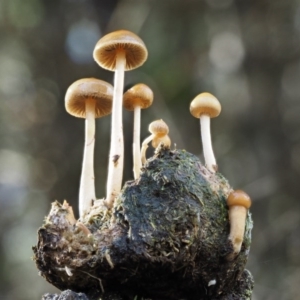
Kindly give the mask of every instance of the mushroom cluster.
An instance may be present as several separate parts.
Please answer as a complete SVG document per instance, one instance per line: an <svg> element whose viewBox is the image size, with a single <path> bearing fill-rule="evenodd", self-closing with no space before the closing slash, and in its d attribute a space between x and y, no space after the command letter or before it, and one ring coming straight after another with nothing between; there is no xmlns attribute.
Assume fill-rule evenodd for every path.
<svg viewBox="0 0 300 300"><path fill-rule="evenodd" d="M65 108L70 115L85 119L85 140L79 192L79 220L75 218L72 208L65 200L63 204L54 202L43 226L39 231L39 241L34 250L36 263L43 276L58 288L84 292L92 299L115 299L112 295L117 292L125 299L147 298L160 299L246 299L243 295L251 295L253 284L252 276L244 269L250 249L252 221L248 211L251 204L250 196L240 190L233 190L225 178L219 173L213 150L209 119L219 116L222 107L215 96L206 92L197 95L190 104L190 113L200 120L200 130L205 164L201 164L199 158L184 150L170 150L171 142L168 125L160 118L148 124L150 135L141 142L141 111L153 104L153 91L144 83L135 84L124 93L124 80L125 72L139 67L146 61L148 54L145 44L138 36L128 30L120 30L105 35L97 42L92 56L100 67L114 72L114 85L95 78L85 78L75 81L67 90L65 97ZM94 159L95 137L95 119L111 114L111 135L105 199L97 199L95 189ZM124 161L123 108L133 112L133 143L132 147L134 180L126 182L121 193ZM155 155L147 160L146 153L149 143L155 148Z"/></svg>
<svg viewBox="0 0 300 300"><path fill-rule="evenodd" d="M153 101L153 92L147 85L140 83L135 85L123 94L124 84L124 73L140 66L146 61L148 54L145 44L138 36L128 30L119 30L106 35L97 42L93 54L94 59L100 67L114 72L114 86L101 80L93 78L86 78L75 81L68 89L65 98L66 109L72 116L86 118L85 142L79 193L79 211L81 219L89 213L96 199L93 161L95 140L95 119L112 113L110 147L106 196L101 205L109 210L113 207L115 200L120 193L122 186L124 159L124 146L122 112L122 107L134 113L133 146L133 172L135 180L139 179L143 167L146 163L146 151L150 142L154 148L158 149L161 145L167 149L171 147L171 140L168 135L169 131L168 125L162 119L151 122L149 126L150 134L140 146L141 124L141 110L150 107ZM214 174L218 169L212 146L210 127L210 119L219 116L222 107L216 97L209 93L205 92L196 96L190 104L190 111L193 116L200 119L202 144L205 163L208 172ZM231 259L240 252L244 233L246 214L251 202L249 197L240 191L236 191L228 196L229 217L231 228L228 238L232 244L233 254L227 258ZM81 222L79 228L83 227Z"/></svg>
<svg viewBox="0 0 300 300"><path fill-rule="evenodd" d="M141 66L147 58L148 53L144 43L138 36L131 32L126 30L119 30L106 35L99 40L95 47L93 55L96 62L103 68L115 72L114 87L103 81L93 78L81 79L73 83L68 89L65 98L66 110L73 116L86 118L86 135L82 171L79 194L79 212L81 218L87 214L91 208L96 197L95 193L93 160L95 139L95 118L103 116L112 112L111 133L111 143L110 148L106 197L104 203L107 208L112 208L115 199L121 191L123 174L124 156L124 148L122 114L123 93L124 81L124 72ZM151 104L153 99L153 93L146 85L137 88L132 92L128 92L125 98L124 106L128 109L133 109L135 113L134 146L135 159L134 164L134 168L135 178L138 178L141 162L139 151L139 144L140 108L145 108Z"/></svg>

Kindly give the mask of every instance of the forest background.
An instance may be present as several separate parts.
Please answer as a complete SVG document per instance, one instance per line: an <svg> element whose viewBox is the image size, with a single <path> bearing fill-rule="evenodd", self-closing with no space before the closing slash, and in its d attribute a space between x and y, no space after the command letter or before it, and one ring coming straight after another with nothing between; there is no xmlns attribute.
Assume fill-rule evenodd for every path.
<svg viewBox="0 0 300 300"><path fill-rule="evenodd" d="M33 261L31 248L37 241L36 232L50 208L50 203L56 199L61 202L65 199L69 201L78 216L77 201L83 151L84 121L68 115L64 107L64 96L68 86L79 78L94 77L113 83L113 73L102 69L93 61L92 54L95 44L104 34L119 29L128 29L139 35L146 44L149 54L147 61L141 68L125 73L125 87L138 83L146 83L154 92L154 104L142 113L142 139L148 135L147 127L151 121L162 118L170 127L170 137L178 149L184 149L197 155L203 160L199 123L189 112L189 104L196 95L205 91L213 93L222 104L222 114L211 122L213 145L220 171L235 189L244 189L253 199L252 211L254 222L252 249L247 267L255 277L254 300L288 300L297 299L300 279L300 205L299 201L300 187L300 0L256 0L252 1L230 0L159 0L92 0L1 0L0 5L0 276L1 300L25 300L40 299L43 293L58 291L39 276ZM107 172L110 131L110 116L97 120L95 158L96 190L98 198L104 197ZM133 116L132 112L124 111L125 155L124 181L132 179L132 136Z"/></svg>

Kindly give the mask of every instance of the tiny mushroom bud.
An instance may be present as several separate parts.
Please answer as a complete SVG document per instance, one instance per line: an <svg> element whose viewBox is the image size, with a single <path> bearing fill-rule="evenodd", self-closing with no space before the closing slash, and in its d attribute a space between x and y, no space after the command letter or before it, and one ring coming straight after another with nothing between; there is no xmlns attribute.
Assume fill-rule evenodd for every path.
<svg viewBox="0 0 300 300"><path fill-rule="evenodd" d="M171 140L169 136L167 135L166 135L162 137L154 137L151 144L153 148L158 148L160 144L163 144L165 148L170 148L171 144Z"/></svg>
<svg viewBox="0 0 300 300"><path fill-rule="evenodd" d="M136 84L126 92L123 96L123 104L126 109L134 112L134 123L133 146L133 159L134 165L133 169L134 173L134 177L135 179L139 178L141 166L140 140L140 127L141 113L141 109L145 109L152 105L153 99L153 93L151 89L147 85L143 84Z"/></svg>
<svg viewBox="0 0 300 300"><path fill-rule="evenodd" d="M86 78L75 81L67 90L65 98L65 105L67 112L73 116L86 119L85 138L84 154L83 158L81 179L80 179L79 202L79 212L81 217L88 212L92 205L92 201L96 199L94 181L94 168L93 164L94 156L95 134L95 118L97 118L110 114L112 106L113 87L107 82L93 78Z"/></svg>
<svg viewBox="0 0 300 300"><path fill-rule="evenodd" d="M149 126L149 132L152 134L144 140L142 144L141 153L142 164L145 164L146 160L146 151L148 147L148 143L154 139L155 138L162 138L166 136L169 132L169 129L166 123L161 119L159 120L153 121Z"/></svg>
<svg viewBox="0 0 300 300"><path fill-rule="evenodd" d="M211 172L215 172L217 170L217 166L212 147L210 128L210 118L216 117L220 114L221 110L221 106L219 102L216 97L209 93L202 93L197 96L193 100L190 105L190 111L193 116L197 118L200 118L201 132L203 148L204 155L205 161L207 167Z"/></svg>
<svg viewBox="0 0 300 300"><path fill-rule="evenodd" d="M138 36L131 32L126 30L119 30L106 35L99 40L96 45L93 54L94 58L99 65L105 69L115 71L114 90L112 116L111 139L107 185L107 193L105 201L105 205L109 208L113 207L114 199L119 193L121 189L123 173L124 157L124 144L123 135L122 112L122 99L124 83L124 71L134 69L142 65L145 61L147 59L148 53L144 43Z"/></svg>
<svg viewBox="0 0 300 300"><path fill-rule="evenodd" d="M247 213L248 210L251 205L251 200L249 196L244 192L240 190L237 190L230 193L227 200L227 204L229 208L229 212L230 230L229 239L232 243L233 247L233 253L228 256L229 260L233 259L237 254L239 254L244 237L245 228Z"/></svg>

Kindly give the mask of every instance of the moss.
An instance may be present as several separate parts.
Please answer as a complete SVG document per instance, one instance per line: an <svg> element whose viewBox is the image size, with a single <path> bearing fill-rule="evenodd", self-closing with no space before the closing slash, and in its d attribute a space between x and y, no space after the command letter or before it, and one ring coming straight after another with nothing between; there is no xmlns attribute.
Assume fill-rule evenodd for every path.
<svg viewBox="0 0 300 300"><path fill-rule="evenodd" d="M112 211L108 211L96 203L87 217L82 222L90 229L91 235L87 236L74 225L70 224L63 208L59 203L55 202L51 211L39 233L39 243L34 249L36 263L42 275L51 283L62 290L67 289L86 293L91 300L100 297L112 299L111 294L117 292L121 299L147 298L154 299L250 299L253 286L253 281L249 272L244 270L250 248L252 223L250 213L247 217L245 239L240 253L232 262L225 259L232 251L232 246L228 240L229 229L228 212L226 200L232 189L225 178L219 173L213 174L202 165L197 157L183 150L160 149L153 158L149 159L137 181L126 182L121 194L116 200Z"/></svg>

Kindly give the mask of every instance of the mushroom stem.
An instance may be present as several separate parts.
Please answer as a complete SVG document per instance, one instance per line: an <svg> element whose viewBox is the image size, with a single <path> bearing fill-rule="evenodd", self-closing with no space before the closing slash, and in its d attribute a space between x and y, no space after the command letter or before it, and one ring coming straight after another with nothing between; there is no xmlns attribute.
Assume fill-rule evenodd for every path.
<svg viewBox="0 0 300 300"><path fill-rule="evenodd" d="M230 229L230 233L228 239L232 242L233 248L233 253L229 254L227 258L228 260L232 260L234 257L240 253L244 237L245 228L247 212L247 208L246 208L242 206L231 206L229 210Z"/></svg>
<svg viewBox="0 0 300 300"><path fill-rule="evenodd" d="M136 106L135 108L134 106L134 123L133 142L133 161L134 165L133 170L135 179L139 178L140 174L141 164L141 160L140 141L140 130L141 108L140 106Z"/></svg>
<svg viewBox="0 0 300 300"><path fill-rule="evenodd" d="M109 159L108 175L107 184L107 195L105 201L105 205L109 208L113 207L114 200L121 190L122 180L123 175L124 153L123 125L122 120L122 101L123 95L124 77L124 73L126 62L125 53L120 50L116 58L115 80L114 83L113 104L112 111L111 140Z"/></svg>
<svg viewBox="0 0 300 300"><path fill-rule="evenodd" d="M211 137L210 128L210 117L207 115L204 115L204 114L200 116L201 133L203 148L203 152L206 166L211 172L215 173L217 169L217 166L215 158L212 147Z"/></svg>
<svg viewBox="0 0 300 300"><path fill-rule="evenodd" d="M95 131L95 99L88 99L85 104L86 108L85 135L84 156L83 157L82 170L80 182L79 199L79 211L80 217L84 216L88 212L92 205L92 200L96 200L95 192L95 188L94 181L95 181L93 160L94 160Z"/></svg>
<svg viewBox="0 0 300 300"><path fill-rule="evenodd" d="M152 134L149 136L143 141L141 149L141 158L142 164L145 164L146 162L146 151L148 147L148 143L152 141L155 136L155 134Z"/></svg>

